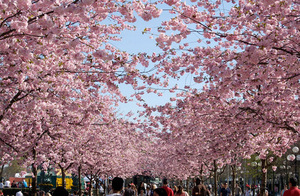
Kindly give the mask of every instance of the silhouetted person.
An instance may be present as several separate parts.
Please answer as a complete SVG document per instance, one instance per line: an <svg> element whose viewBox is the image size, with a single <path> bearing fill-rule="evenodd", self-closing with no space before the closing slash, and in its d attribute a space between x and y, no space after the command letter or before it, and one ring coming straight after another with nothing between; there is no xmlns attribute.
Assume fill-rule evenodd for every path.
<svg viewBox="0 0 300 196"><path fill-rule="evenodd" d="M297 186L298 181L297 178L293 177L292 176L289 180L289 189L285 191L284 192L283 196L300 196L300 191Z"/></svg>
<svg viewBox="0 0 300 196"><path fill-rule="evenodd" d="M113 193L109 195L106 196L121 196L121 192L123 188L124 179L123 181L123 179L119 177L115 177L112 181L112 191Z"/></svg>
<svg viewBox="0 0 300 196"><path fill-rule="evenodd" d="M162 188L166 191L168 196L174 196L174 194L173 190L169 187L168 186L168 181L165 177L165 179L163 179L162 183L163 181L163 186L160 188Z"/></svg>
<svg viewBox="0 0 300 196"><path fill-rule="evenodd" d="M165 189L163 188L156 188L155 190L154 188L153 195L154 196L168 196L168 195Z"/></svg>
<svg viewBox="0 0 300 196"><path fill-rule="evenodd" d="M56 188L53 193L53 196L69 196L69 192L63 187L60 186Z"/></svg>

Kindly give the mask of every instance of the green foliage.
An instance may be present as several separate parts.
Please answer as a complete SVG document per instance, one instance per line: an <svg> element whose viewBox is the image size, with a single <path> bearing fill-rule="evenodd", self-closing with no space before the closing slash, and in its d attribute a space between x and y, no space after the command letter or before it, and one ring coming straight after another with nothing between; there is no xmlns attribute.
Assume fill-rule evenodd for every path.
<svg viewBox="0 0 300 196"><path fill-rule="evenodd" d="M19 172L23 171L27 169L23 167L19 162L21 160L13 160L13 162L12 160L8 166L4 168L3 173L3 177L7 179L10 177L14 177L16 173L21 173Z"/></svg>

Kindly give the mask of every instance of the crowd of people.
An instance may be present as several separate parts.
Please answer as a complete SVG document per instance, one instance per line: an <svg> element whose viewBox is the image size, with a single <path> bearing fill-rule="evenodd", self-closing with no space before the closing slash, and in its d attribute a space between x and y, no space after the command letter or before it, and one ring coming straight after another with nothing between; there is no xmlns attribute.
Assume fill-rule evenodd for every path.
<svg viewBox="0 0 300 196"><path fill-rule="evenodd" d="M123 179L119 177L115 177L112 181L111 187L106 194L104 192L101 196L164 196L190 196L188 192L180 185L178 186L174 185L173 188L170 187L167 179L163 179L162 186L158 187L154 184L148 184L141 182L136 188L135 184L131 183L124 189L123 187L124 183ZM211 189L202 183L198 177L191 191L191 196L212 196ZM289 186L282 190L280 196L300 196L300 189L298 189L298 180L294 177L289 178ZM65 188L61 187L55 187L57 188L48 193L41 191L38 194L38 196L78 196L77 192L70 194ZM236 184L235 191L235 196L260 196L258 195L253 195L252 191L251 191L249 186L246 186L246 190L243 192L240 187ZM231 196L231 191L226 182L222 184L222 186L218 191L218 196ZM26 193L23 193L20 191L16 193L16 196L26 196L30 194ZM264 196L268 196L268 192L266 191ZM3 194L0 188L0 196ZM27 186L23 182L23 186ZM3 187L9 187L4 185ZM8 185L8 183L5 184Z"/></svg>
<svg viewBox="0 0 300 196"><path fill-rule="evenodd" d="M129 184L124 191L119 192L121 193L116 195L127 196L189 196L189 192L185 191L183 186L173 186L173 188L169 187L167 179L164 179L161 187L157 188L155 184L149 185L145 185L143 181L137 189L133 183ZM197 178L193 187L191 191L191 196L213 196L214 194L212 193L211 186L207 186L203 184L199 178ZM281 192L280 196L300 196L300 189L298 189L298 181L296 177L291 177L289 180L289 185L284 188ZM254 192L251 186L247 185L245 190L242 190L240 186L237 183L234 188L234 196L260 196L260 192L259 187L257 192ZM232 196L232 192L227 183L226 182L221 184L218 190L218 196ZM270 196L267 190L265 190L265 196ZM112 191L108 196L115 196Z"/></svg>
<svg viewBox="0 0 300 196"><path fill-rule="evenodd" d="M11 180L6 179L8 180L2 181L0 183L0 189L7 188L27 188L28 186L26 181L25 180L18 182L17 182L13 180L12 184L10 181Z"/></svg>
<svg viewBox="0 0 300 196"><path fill-rule="evenodd" d="M174 185L173 188L169 187L169 184L167 179L163 179L161 187L158 187L154 184L146 184L142 181L137 188L134 183L130 183L123 191L122 186L120 190L121 191L116 191L116 186L114 189L114 184L124 182L121 178L114 178L112 182L112 189L107 196L115 196L119 195L124 196L189 196L189 194L186 190L185 191L183 186L181 185L178 186ZM210 196L210 190L203 184L201 182L199 178L196 178L196 183L193 189L192 190L192 196Z"/></svg>

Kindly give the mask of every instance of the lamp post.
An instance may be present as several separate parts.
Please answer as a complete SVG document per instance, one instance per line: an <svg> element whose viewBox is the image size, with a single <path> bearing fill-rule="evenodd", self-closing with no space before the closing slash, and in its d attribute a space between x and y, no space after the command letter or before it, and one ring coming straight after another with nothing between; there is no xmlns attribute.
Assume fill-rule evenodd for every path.
<svg viewBox="0 0 300 196"><path fill-rule="evenodd" d="M256 179L255 179L254 183L255 185L257 180L257 186L259 183L259 167L261 167L261 164L259 156L256 156L255 158L255 162L254 160L251 164L252 167L256 167Z"/></svg>
<svg viewBox="0 0 300 196"><path fill-rule="evenodd" d="M291 168L291 166L289 166L287 161L284 161L283 160L283 165L280 166L281 169L286 171L284 172L286 179L285 178L285 183L283 184L288 184L289 178L289 174L290 176L289 171ZM287 160L293 159L292 158L292 156L288 155L287 158Z"/></svg>

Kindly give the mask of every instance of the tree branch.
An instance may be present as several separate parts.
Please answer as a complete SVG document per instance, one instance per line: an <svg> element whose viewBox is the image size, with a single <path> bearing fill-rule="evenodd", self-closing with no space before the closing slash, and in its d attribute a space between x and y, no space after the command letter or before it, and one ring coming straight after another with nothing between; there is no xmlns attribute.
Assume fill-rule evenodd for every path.
<svg viewBox="0 0 300 196"><path fill-rule="evenodd" d="M9 19L14 17L20 14L21 14L21 10L18 11L18 12L13 15L10 16L6 18L1 22L0 27L1 28L8 19L9 21Z"/></svg>

